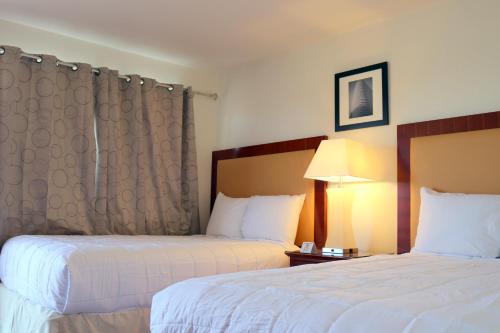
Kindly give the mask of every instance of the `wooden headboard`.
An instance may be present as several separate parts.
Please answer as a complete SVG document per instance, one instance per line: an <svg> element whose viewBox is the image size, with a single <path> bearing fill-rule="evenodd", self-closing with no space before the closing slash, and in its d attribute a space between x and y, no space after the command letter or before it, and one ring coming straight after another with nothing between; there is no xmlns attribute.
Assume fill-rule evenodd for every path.
<svg viewBox="0 0 500 333"><path fill-rule="evenodd" d="M323 247L326 240L326 182L309 180L303 177L308 165L321 141L327 139L327 135L307 138L215 151L212 154L211 208L214 204L218 191L233 197L248 197L252 195L265 195L298 194L306 193L306 197L299 222L295 244L300 245L304 241L314 241L318 247Z"/></svg>
<svg viewBox="0 0 500 333"><path fill-rule="evenodd" d="M397 239L398 253L409 252L414 241L416 233L420 203L419 191L422 186L429 187L439 191L448 192L500 194L500 111L487 113L400 125L397 128L398 145L397 150L398 176L398 226Z"/></svg>

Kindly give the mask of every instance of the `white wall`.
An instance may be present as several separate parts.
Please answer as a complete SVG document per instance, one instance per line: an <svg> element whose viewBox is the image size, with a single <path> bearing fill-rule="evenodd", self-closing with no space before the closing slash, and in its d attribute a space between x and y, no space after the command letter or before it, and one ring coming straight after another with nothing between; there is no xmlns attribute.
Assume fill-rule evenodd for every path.
<svg viewBox="0 0 500 333"><path fill-rule="evenodd" d="M94 44L52 33L0 20L0 44L21 47L25 52L53 54L63 61L89 63L95 66L104 66L118 70L123 74L139 74L145 77L153 78L160 82L183 84L187 86L191 85L196 90L218 92L222 90L222 84L221 75L214 71L202 69L195 69L165 62L132 53L127 53L103 46ZM220 103L201 96L196 96L194 101L199 174L200 202L200 211L203 231L208 220L209 210L210 181L211 153L216 144L217 134L217 111Z"/></svg>
<svg viewBox="0 0 500 333"><path fill-rule="evenodd" d="M219 128L218 147L224 148L325 134L334 137L346 137L379 146L383 152L382 157L385 169L377 183L352 186L353 194L352 210L347 213L351 218L356 244L362 249L382 252L395 250L396 240L396 124L500 110L500 44L498 40L500 33L500 2L495 0L445 0L403 17L326 40L318 44L233 69L228 74L228 81L221 108ZM390 126L379 127L335 133L333 127L333 73L377 63L389 61ZM330 229L338 229L330 215Z"/></svg>

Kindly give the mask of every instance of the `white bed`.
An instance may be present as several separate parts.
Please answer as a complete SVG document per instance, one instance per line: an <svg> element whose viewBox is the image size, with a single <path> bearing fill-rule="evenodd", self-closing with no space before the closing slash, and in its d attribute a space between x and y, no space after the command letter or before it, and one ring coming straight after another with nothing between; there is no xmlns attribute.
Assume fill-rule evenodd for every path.
<svg viewBox="0 0 500 333"><path fill-rule="evenodd" d="M188 280L174 285L154 295L151 316L151 333L182 332L395 332L497 332L500 328L500 259L474 259L424 254L407 254L399 256L383 255L362 259L256 272L246 272Z"/></svg>
<svg viewBox="0 0 500 333"><path fill-rule="evenodd" d="M169 287L154 296L151 311L151 329L152 333L177 332L401 332L407 333L414 332L500 332L500 258L500 193L500 125L498 113L484 114L402 125L398 125L398 253L408 252L413 246L413 253L396 256L384 255L361 259L255 272L248 272L188 280Z"/></svg>
<svg viewBox="0 0 500 333"><path fill-rule="evenodd" d="M269 268L285 267L289 264L284 253L286 246L277 243L262 241L234 240L205 236L25 236L14 237L5 244L0 257L0 277L4 286L35 303L62 314L111 312L140 307L149 307L154 293L176 282L189 278L217 274Z"/></svg>

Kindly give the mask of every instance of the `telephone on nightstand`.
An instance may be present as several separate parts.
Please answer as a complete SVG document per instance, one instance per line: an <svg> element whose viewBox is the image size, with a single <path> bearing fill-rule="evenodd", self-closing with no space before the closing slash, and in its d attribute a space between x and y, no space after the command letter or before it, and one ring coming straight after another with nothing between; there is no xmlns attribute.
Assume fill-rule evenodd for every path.
<svg viewBox="0 0 500 333"><path fill-rule="evenodd" d="M303 242L300 251L300 253L306 253L310 254L316 251L316 247L314 242Z"/></svg>

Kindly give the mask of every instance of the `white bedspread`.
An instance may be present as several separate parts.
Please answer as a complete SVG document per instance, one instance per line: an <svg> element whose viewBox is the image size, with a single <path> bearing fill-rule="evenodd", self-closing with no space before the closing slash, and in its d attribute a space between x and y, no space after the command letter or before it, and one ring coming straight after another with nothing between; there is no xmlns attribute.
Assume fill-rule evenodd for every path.
<svg viewBox="0 0 500 333"><path fill-rule="evenodd" d="M20 236L11 239L4 245L0 258L0 278L5 287L18 293L33 302L63 314L98 312L111 312L125 309L150 306L152 295L171 284L188 278L249 270L283 267L288 266L288 259L284 253L285 247L272 242L233 240L202 236Z"/></svg>
<svg viewBox="0 0 500 333"><path fill-rule="evenodd" d="M151 312L151 329L153 333L168 332L372 332L455 332L500 332L500 260L488 260L468 259L418 254L398 256L376 256L370 258L303 266L286 269L239 273L184 281L167 288L154 296Z"/></svg>

